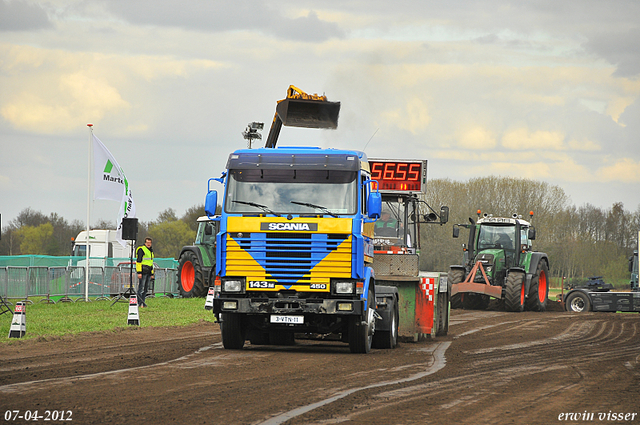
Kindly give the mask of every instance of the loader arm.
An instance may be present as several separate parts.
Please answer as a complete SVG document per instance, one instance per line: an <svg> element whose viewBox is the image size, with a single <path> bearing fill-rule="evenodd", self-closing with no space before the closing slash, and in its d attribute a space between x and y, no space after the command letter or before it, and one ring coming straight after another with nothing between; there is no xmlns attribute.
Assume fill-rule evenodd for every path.
<svg viewBox="0 0 640 425"><path fill-rule="evenodd" d="M283 123L281 118L279 117L278 112L276 112L273 119L267 139L265 143L265 148L275 148L280 131Z"/></svg>

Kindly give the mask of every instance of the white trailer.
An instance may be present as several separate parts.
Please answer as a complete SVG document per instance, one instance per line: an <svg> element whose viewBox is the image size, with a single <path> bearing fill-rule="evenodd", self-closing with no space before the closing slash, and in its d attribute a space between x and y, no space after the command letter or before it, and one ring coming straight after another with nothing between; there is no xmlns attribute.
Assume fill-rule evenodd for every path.
<svg viewBox="0 0 640 425"><path fill-rule="evenodd" d="M91 259L120 258L130 258L131 252L131 241L125 241L126 246L123 246L117 239L116 230L89 230L89 256ZM72 256L82 257L86 258L87 236L87 231L81 231L74 240L73 247ZM94 262L90 261L91 266Z"/></svg>

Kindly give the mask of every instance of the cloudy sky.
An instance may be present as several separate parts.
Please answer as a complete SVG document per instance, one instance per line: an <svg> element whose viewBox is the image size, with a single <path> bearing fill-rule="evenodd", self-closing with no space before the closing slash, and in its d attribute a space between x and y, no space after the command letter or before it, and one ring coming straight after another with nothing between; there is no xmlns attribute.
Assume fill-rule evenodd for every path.
<svg viewBox="0 0 640 425"><path fill-rule="evenodd" d="M265 122L265 140L278 101L292 84L310 93L323 93L342 104L338 130L283 128L279 144L365 149L370 157L429 159L429 177L464 181L474 177L493 175L535 179L562 187L577 206L589 203L607 209L616 201L635 211L640 201L640 1L563 0L515 1L335 0L237 0L231 1L119 0L0 0L0 210L4 226L26 207L48 214L54 211L68 220L86 220L89 131L86 123L94 123L94 133L109 148L128 176L140 220L153 220L168 207L180 214L204 200L208 178L220 176L230 151L247 146L241 134L250 121ZM119 202L92 201L91 222L116 219Z"/></svg>

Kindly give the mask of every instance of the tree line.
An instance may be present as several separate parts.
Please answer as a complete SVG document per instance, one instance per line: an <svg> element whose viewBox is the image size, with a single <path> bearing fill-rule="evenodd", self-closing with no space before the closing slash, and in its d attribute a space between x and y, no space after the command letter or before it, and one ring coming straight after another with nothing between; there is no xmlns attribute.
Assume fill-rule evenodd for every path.
<svg viewBox="0 0 640 425"><path fill-rule="evenodd" d="M420 265L422 270L447 271L450 265L462 263L461 243L467 243L467 233L463 231L459 239L452 239L452 223L468 223L469 218L477 219L477 212L509 217L516 213L528 221L530 210L535 214L531 220L537 231L534 249L549 254L552 275L570 278L585 278L591 276L603 276L612 280L629 279L627 259L637 247L638 230L640 230L640 206L634 211L627 211L622 203L615 203L607 210L588 204L578 207L571 204L570 199L561 187L534 180L491 176L461 182L448 179L429 180L423 199L437 211L442 204L450 207L449 223L445 225L422 225L420 235L422 246ZM27 207L1 231L0 255L38 254L43 255L71 255L72 240L86 226L76 219L70 223L55 213L47 215ZM197 217L204 215L204 205L197 205L190 208L179 218L172 207L160 212L156 220L138 222L137 244L141 244L146 236L153 237L156 257L177 258L183 246L193 244L197 228ZM92 229L115 229L115 222L101 221L93 224Z"/></svg>
<svg viewBox="0 0 640 425"><path fill-rule="evenodd" d="M459 239L452 238L452 224L469 223L469 219L478 220L477 210L498 217L510 217L515 213L535 225L537 236L533 246L536 251L546 252L549 256L552 275L572 279L583 279L593 276L603 276L609 280L629 281L628 258L638 247L638 232L640 228L640 206L634 211L625 210L623 203L614 203L608 210L588 204L578 207L570 203L570 198L561 187L534 180L492 176L472 179L466 182L459 182L448 179L439 179L428 182L427 191L423 199L437 211L442 204L450 207L449 223L445 226L425 225L421 227L422 254L420 260L421 268L426 270L447 271L450 265L462 263L463 252L461 245L468 242L468 232L463 230ZM528 212L533 212L531 219Z"/></svg>
<svg viewBox="0 0 640 425"><path fill-rule="evenodd" d="M81 231L86 230L86 225L78 220L69 222L53 212L47 216L41 212L26 208L19 213L17 217L2 229L2 238L0 242L0 255L39 255L70 256L73 248L73 240ZM154 242L153 246L155 256L159 258L177 258L183 246L190 245L194 243L197 227L197 218L204 215L204 204L191 207L181 217L177 216L174 209L168 208L160 213L157 219L146 222L138 220L137 244L141 245L147 236L152 238ZM115 221L100 220L92 225L90 229L116 229Z"/></svg>

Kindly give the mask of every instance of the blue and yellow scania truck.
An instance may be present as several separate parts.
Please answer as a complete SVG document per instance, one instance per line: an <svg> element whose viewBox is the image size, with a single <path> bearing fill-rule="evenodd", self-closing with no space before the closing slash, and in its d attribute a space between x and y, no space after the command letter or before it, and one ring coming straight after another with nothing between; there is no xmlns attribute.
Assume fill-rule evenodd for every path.
<svg viewBox="0 0 640 425"><path fill-rule="evenodd" d="M274 147L238 150L230 154L223 177L217 180L224 184L219 230L216 243L216 273L213 311L220 322L223 344L226 349L241 349L247 339L253 344L288 344L294 342L294 333L338 338L348 343L352 352L367 353L371 348L377 320L375 276L372 268L374 223L381 211L381 196L372 187L368 160L364 153L358 151L304 147ZM218 200L217 191L209 190L205 204L206 213L213 216Z"/></svg>

